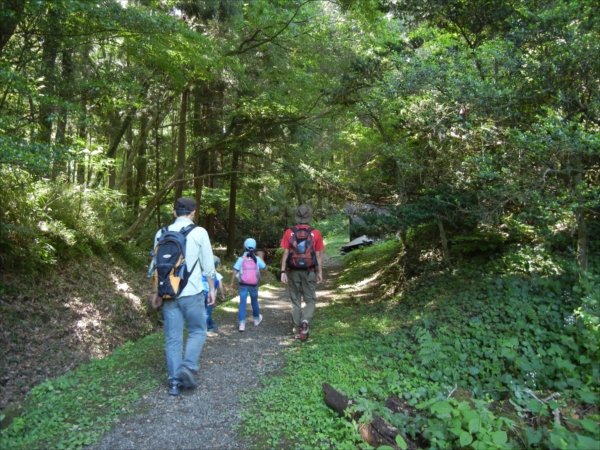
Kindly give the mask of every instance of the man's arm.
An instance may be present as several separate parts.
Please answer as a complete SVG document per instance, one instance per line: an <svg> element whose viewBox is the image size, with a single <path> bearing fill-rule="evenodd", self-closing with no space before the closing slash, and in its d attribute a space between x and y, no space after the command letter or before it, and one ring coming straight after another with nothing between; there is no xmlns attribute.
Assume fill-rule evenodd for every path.
<svg viewBox="0 0 600 450"><path fill-rule="evenodd" d="M281 280L283 283L287 283L288 281L286 270L287 260L289 254L289 250L290 249L286 248L283 253L281 263Z"/></svg>
<svg viewBox="0 0 600 450"><path fill-rule="evenodd" d="M215 304L216 296L215 294L214 281L212 277L211 278L207 278L207 282L209 286L209 292L207 298L207 305L210 306Z"/></svg>
<svg viewBox="0 0 600 450"><path fill-rule="evenodd" d="M323 281L322 270L322 252L320 251L316 251L317 267L317 283L321 283Z"/></svg>

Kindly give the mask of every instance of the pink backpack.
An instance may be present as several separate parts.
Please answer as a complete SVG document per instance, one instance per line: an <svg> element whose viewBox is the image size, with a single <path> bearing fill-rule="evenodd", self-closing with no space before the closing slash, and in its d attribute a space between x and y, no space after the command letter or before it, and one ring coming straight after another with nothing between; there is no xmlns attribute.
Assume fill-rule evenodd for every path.
<svg viewBox="0 0 600 450"><path fill-rule="evenodd" d="M248 285L258 285L258 267L255 261L251 258L247 256L243 256L243 261L241 266L240 275L239 279L240 283Z"/></svg>

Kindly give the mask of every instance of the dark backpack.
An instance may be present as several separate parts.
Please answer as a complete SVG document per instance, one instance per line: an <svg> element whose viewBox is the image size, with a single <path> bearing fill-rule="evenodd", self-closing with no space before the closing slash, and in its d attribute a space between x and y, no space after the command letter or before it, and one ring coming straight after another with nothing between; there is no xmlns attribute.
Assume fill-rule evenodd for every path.
<svg viewBox="0 0 600 450"><path fill-rule="evenodd" d="M157 280L158 296L167 299L173 299L179 296L187 284L190 275L193 271L198 261L196 261L190 271L187 270L186 262L186 246L187 236L197 225L191 224L178 231L169 231L167 227L162 228L162 233L152 254L153 258L154 276Z"/></svg>
<svg viewBox="0 0 600 450"><path fill-rule="evenodd" d="M314 250L314 245L312 235L313 227L301 228L291 227L293 234L290 240L290 246L287 261L287 266L293 269L310 269L317 266L316 254Z"/></svg>

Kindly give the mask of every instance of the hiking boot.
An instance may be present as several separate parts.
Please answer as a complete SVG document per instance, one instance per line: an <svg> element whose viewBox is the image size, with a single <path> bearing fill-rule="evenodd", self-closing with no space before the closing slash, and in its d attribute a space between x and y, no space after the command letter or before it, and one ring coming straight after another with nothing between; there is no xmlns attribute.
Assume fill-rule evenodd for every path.
<svg viewBox="0 0 600 450"><path fill-rule="evenodd" d="M194 374L191 370L184 366L182 366L179 372L178 377L182 380L181 385L185 388L197 388L198 384L194 376Z"/></svg>
<svg viewBox="0 0 600 450"><path fill-rule="evenodd" d="M263 318L263 317L260 313L258 318L254 318L254 326L257 326L262 322Z"/></svg>
<svg viewBox="0 0 600 450"><path fill-rule="evenodd" d="M214 322L212 322L212 323L208 325L207 331L210 332L214 332L216 328L217 324Z"/></svg>
<svg viewBox="0 0 600 450"><path fill-rule="evenodd" d="M300 328L300 334L298 335L300 340L303 341L307 340L309 336L309 328L308 323L307 321L303 321Z"/></svg>
<svg viewBox="0 0 600 450"><path fill-rule="evenodd" d="M173 396L177 396L180 394L181 386L179 382L179 381L174 380L176 381L170 381L169 384L169 388L168 395Z"/></svg>
<svg viewBox="0 0 600 450"><path fill-rule="evenodd" d="M244 332L245 330L245 322L240 322L239 325L239 330L240 332Z"/></svg>

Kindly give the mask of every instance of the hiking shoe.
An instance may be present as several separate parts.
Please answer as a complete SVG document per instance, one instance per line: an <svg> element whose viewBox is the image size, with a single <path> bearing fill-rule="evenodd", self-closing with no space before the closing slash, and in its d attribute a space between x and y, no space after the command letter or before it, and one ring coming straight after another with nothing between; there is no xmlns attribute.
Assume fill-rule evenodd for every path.
<svg viewBox="0 0 600 450"><path fill-rule="evenodd" d="M179 372L178 377L182 380L181 385L185 388L195 388L199 385L194 376L194 374L191 370L184 366L182 366Z"/></svg>
<svg viewBox="0 0 600 450"><path fill-rule="evenodd" d="M214 332L216 328L217 324L214 322L213 322L208 326L207 331L210 332Z"/></svg>
<svg viewBox="0 0 600 450"><path fill-rule="evenodd" d="M244 332L245 330L245 322L240 322L239 325L239 330L240 332Z"/></svg>
<svg viewBox="0 0 600 450"><path fill-rule="evenodd" d="M257 326L262 322L263 318L263 317L260 313L258 318L254 318L254 326Z"/></svg>
<svg viewBox="0 0 600 450"><path fill-rule="evenodd" d="M168 395L173 396L177 396L180 394L181 386L179 382L177 381L170 381L169 384L169 388Z"/></svg>
<svg viewBox="0 0 600 450"><path fill-rule="evenodd" d="M300 340L303 341L307 340L309 336L309 328L308 323L307 321L303 321L300 328L300 334L298 335Z"/></svg>

